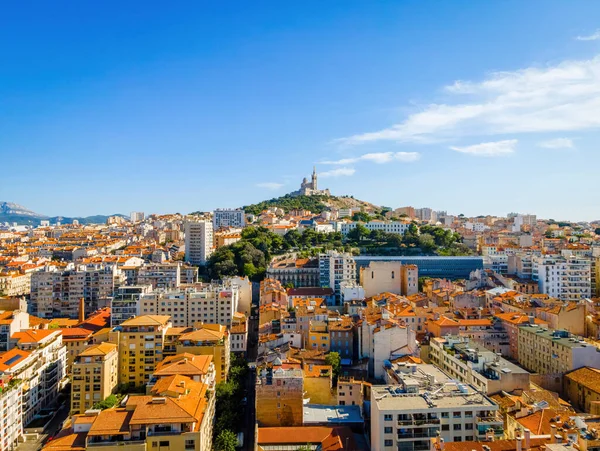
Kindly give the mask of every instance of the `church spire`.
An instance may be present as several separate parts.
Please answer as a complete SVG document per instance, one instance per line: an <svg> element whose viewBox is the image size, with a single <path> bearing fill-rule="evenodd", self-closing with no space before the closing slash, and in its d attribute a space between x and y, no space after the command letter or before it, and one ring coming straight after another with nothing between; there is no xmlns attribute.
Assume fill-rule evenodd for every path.
<svg viewBox="0 0 600 451"><path fill-rule="evenodd" d="M313 166L312 181L312 188L313 190L317 190L318 189L317 184L317 179L316 166Z"/></svg>

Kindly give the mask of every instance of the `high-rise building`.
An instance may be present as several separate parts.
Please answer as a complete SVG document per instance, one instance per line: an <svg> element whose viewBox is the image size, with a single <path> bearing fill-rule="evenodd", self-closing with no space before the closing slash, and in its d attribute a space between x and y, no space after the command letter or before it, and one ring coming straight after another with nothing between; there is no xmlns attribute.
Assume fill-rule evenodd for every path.
<svg viewBox="0 0 600 451"><path fill-rule="evenodd" d="M130 214L130 218L131 222L135 222L133 223L144 221L145 217L145 216L144 212L131 212Z"/></svg>
<svg viewBox="0 0 600 451"><path fill-rule="evenodd" d="M341 282L356 280L356 264L352 255L348 253L340 253L336 251L329 251L326 253L319 254L319 264L320 286L332 288L335 294L336 304L340 305L341 293L340 286Z"/></svg>
<svg viewBox="0 0 600 451"><path fill-rule="evenodd" d="M213 227L215 231L222 227L230 227L241 228L245 226L245 214L243 209L216 209L213 214Z"/></svg>
<svg viewBox="0 0 600 451"><path fill-rule="evenodd" d="M198 265L205 265L213 250L213 226L212 222L204 220L195 221L189 220L185 222L185 261L191 264Z"/></svg>
<svg viewBox="0 0 600 451"><path fill-rule="evenodd" d="M591 274L591 260L587 258L567 255L558 257L542 256L533 258L532 267L532 278L538 282L540 293L547 294L565 301L578 301L591 297L592 293L591 286L592 279Z"/></svg>
<svg viewBox="0 0 600 451"><path fill-rule="evenodd" d="M142 285L140 286L129 286L119 287L114 297L111 302L111 324L113 327L119 325L126 320L140 315L140 298L143 294L150 293L153 288L149 285Z"/></svg>
<svg viewBox="0 0 600 451"><path fill-rule="evenodd" d="M92 312L109 305L115 289L125 282L124 273L114 265L78 265L77 267L70 265L67 270L61 270L54 266L47 266L44 271L39 271L32 273L31 286L31 301L32 313L43 318L63 317L78 318L80 313L80 300L84 299L85 312Z"/></svg>
<svg viewBox="0 0 600 451"><path fill-rule="evenodd" d="M83 413L92 408L94 404L104 400L114 392L118 385L118 361L119 355L117 344L111 343L101 343L90 346L81 352L75 359L72 366L71 414Z"/></svg>

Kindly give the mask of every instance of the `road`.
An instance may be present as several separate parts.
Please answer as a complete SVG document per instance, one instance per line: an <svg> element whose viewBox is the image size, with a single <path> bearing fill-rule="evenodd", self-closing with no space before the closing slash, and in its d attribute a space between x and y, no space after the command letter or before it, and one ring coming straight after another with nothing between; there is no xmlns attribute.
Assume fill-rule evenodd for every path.
<svg viewBox="0 0 600 451"><path fill-rule="evenodd" d="M244 433L244 445L243 449L250 451L254 451L255 434L256 412L255 387L256 373L254 369L257 356L258 340L258 319L249 319L248 328L247 360L251 365L251 369L245 382L245 388L247 392L247 403L242 430ZM251 318L258 318L254 314Z"/></svg>

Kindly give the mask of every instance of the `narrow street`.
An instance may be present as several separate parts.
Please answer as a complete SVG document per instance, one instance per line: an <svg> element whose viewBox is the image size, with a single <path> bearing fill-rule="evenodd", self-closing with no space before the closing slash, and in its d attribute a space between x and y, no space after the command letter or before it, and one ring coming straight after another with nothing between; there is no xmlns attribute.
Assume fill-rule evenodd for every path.
<svg viewBox="0 0 600 451"><path fill-rule="evenodd" d="M245 385L247 396L247 403L244 417L245 419L242 429L244 433L244 446L241 448L249 451L254 450L256 414L255 383L256 377L255 364L257 356L258 340L258 320L256 314L251 317L257 319L249 319L248 328L248 336L247 359L250 369Z"/></svg>

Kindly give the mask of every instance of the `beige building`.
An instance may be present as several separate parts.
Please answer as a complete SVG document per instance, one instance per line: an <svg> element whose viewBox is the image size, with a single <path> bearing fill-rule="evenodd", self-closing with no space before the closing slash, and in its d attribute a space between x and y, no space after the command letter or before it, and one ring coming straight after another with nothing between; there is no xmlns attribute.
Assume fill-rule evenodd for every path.
<svg viewBox="0 0 600 451"><path fill-rule="evenodd" d="M256 383L256 419L259 427L292 426L301 426L303 422L303 375L302 370L297 368L283 369L280 362L277 358L272 368L265 368L261 370Z"/></svg>
<svg viewBox="0 0 600 451"><path fill-rule="evenodd" d="M554 330L533 325L519 327L518 334L518 360L521 365L533 372L548 376L540 385L549 390L560 391L564 373L586 366L600 368L600 353L597 346L573 336L566 331Z"/></svg>
<svg viewBox="0 0 600 451"><path fill-rule="evenodd" d="M416 265L402 265L402 263L395 261L371 261L368 267L360 268L360 284L364 289L365 296L370 297L384 292L388 292L401 295L412 295L418 292L418 269Z"/></svg>
<svg viewBox="0 0 600 451"><path fill-rule="evenodd" d="M94 404L104 400L116 390L118 383L118 364L119 356L117 344L111 343L102 343L100 344L92 345L80 353L75 359L72 366L71 414L77 414L82 413L92 408Z"/></svg>
<svg viewBox="0 0 600 451"><path fill-rule="evenodd" d="M216 324L206 324L197 330L182 334L177 340L176 345L176 350L177 354L187 353L197 355L212 355L215 367L215 375L217 383L226 380L230 364L230 351L231 353L229 333L225 326Z"/></svg>
<svg viewBox="0 0 600 451"><path fill-rule="evenodd" d="M147 385L155 369L156 364L162 360L162 354L165 343L165 337L168 330L172 325L169 316L155 315L145 315L126 320L120 325L121 331L111 331L111 342L119 342L119 384L127 384L132 387Z"/></svg>
<svg viewBox="0 0 600 451"><path fill-rule="evenodd" d="M566 399L576 408L584 412L596 415L600 415L600 369L589 367L583 367L565 374L563 381L563 388Z"/></svg>
<svg viewBox="0 0 600 451"><path fill-rule="evenodd" d="M18 296L29 295L31 287L31 273L8 272L6 273L0 274L0 296L14 297Z"/></svg>

